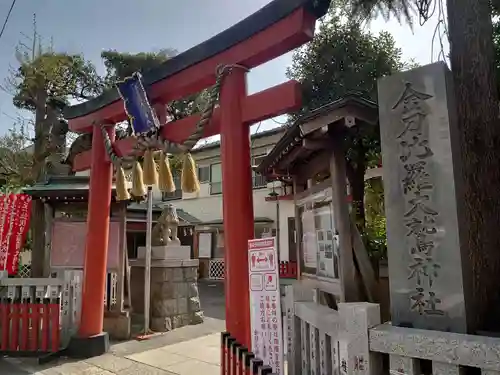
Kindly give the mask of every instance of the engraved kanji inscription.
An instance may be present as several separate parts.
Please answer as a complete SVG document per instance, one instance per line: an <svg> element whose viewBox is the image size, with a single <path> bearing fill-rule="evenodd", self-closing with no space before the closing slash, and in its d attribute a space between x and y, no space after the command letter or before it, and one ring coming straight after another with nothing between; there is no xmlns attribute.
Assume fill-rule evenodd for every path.
<svg viewBox="0 0 500 375"><path fill-rule="evenodd" d="M393 107L393 111L398 111L401 128L398 130L396 140L399 145L400 154L398 156L401 163L401 189L405 203L405 209L402 219L402 223L406 230L407 246L411 261L408 265L408 280L413 280L416 289L410 294L410 309L421 315L440 315L442 311L439 306L442 300L436 294L436 284L441 266L435 261L434 257L438 248L435 238L439 231L438 219L440 214L433 206L433 179L438 177L432 175L430 167L434 155L429 139L429 125L427 117L430 112L428 102L433 96L415 89L411 83L406 83L405 88Z"/></svg>

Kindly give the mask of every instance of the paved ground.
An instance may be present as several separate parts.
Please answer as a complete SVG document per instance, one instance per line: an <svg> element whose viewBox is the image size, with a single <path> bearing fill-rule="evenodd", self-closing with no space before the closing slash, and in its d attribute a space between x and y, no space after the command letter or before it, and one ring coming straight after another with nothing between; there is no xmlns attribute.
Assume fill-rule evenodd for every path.
<svg viewBox="0 0 500 375"><path fill-rule="evenodd" d="M220 349L219 351L220 333L225 327L224 317L225 309L223 283L199 282L202 306L205 312L205 322L200 325L183 327L141 342L133 340L125 342L113 343L110 352L102 356L83 361L72 361L64 359L41 366L37 365L36 360L32 359L0 359L0 374L17 375L35 374L40 375L111 375L115 374L126 375L186 375L191 374L220 375Z"/></svg>

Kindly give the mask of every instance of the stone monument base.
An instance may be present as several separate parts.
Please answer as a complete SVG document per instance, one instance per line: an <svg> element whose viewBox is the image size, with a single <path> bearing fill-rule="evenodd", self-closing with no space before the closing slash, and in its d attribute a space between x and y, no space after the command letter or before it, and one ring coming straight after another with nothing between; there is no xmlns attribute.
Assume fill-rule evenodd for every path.
<svg viewBox="0 0 500 375"><path fill-rule="evenodd" d="M191 258L191 247L187 246L171 244L167 246L152 246L151 257L153 259L160 259L183 260L187 260ZM140 246L138 249L137 259L145 259L146 247Z"/></svg>
<svg viewBox="0 0 500 375"><path fill-rule="evenodd" d="M126 340L130 339L131 333L131 319L130 315L128 311L120 312L106 311L104 314L103 331L108 332L111 339L120 340Z"/></svg>
<svg viewBox="0 0 500 375"><path fill-rule="evenodd" d="M157 332L164 332L187 325L199 324L203 322L203 313L201 309L197 281L198 260L161 260L153 259L151 263L150 329ZM133 313L144 314L144 259L130 260L131 270L131 294Z"/></svg>

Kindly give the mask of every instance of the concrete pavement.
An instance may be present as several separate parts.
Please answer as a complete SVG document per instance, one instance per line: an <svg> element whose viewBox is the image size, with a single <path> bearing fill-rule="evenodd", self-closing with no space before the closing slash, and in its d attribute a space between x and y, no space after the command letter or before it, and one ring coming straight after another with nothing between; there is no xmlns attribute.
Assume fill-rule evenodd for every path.
<svg viewBox="0 0 500 375"><path fill-rule="evenodd" d="M35 359L29 359L7 358L0 361L0 374L17 375L26 375L30 374L43 375L133 375L137 374L146 375L184 375L200 373L204 375L220 375L220 332L223 328L223 322L208 318L205 323L197 326L188 326L142 341L130 341L112 345L110 352L104 355L81 361L62 359L43 365L38 365Z"/></svg>

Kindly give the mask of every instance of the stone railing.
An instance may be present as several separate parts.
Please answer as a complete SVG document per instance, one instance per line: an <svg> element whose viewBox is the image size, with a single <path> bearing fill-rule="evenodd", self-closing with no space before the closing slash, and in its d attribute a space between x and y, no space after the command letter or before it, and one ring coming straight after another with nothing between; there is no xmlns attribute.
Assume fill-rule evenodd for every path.
<svg viewBox="0 0 500 375"><path fill-rule="evenodd" d="M341 374L357 374L376 375L389 373L393 375L417 375L431 373L435 375L460 375L465 367L479 369L483 375L500 375L500 338L397 327L387 324L380 324L380 312L379 305L370 303L338 303L338 311L316 303L313 290L302 290L296 285L286 287L284 303L285 310L286 346L289 375L309 374L314 375ZM383 362L388 363L389 368L383 368ZM389 356L389 361L384 361L383 356Z"/></svg>
<svg viewBox="0 0 500 375"><path fill-rule="evenodd" d="M313 291L305 289L301 290L299 285L285 287L285 307L287 347L288 375L294 375L305 374L318 375L328 374L375 373L376 361L371 361L368 345L368 329L380 323L379 305L367 303L340 303L337 311L316 303Z"/></svg>
<svg viewBox="0 0 500 375"><path fill-rule="evenodd" d="M500 338L452 333L399 327L395 327L389 324L383 324L369 330L370 349L373 353L384 353L389 355L390 373L396 375L404 374L411 375L421 374L424 361L432 361L432 375L444 375L459 374L464 366L480 369L482 374L487 375L500 374Z"/></svg>

